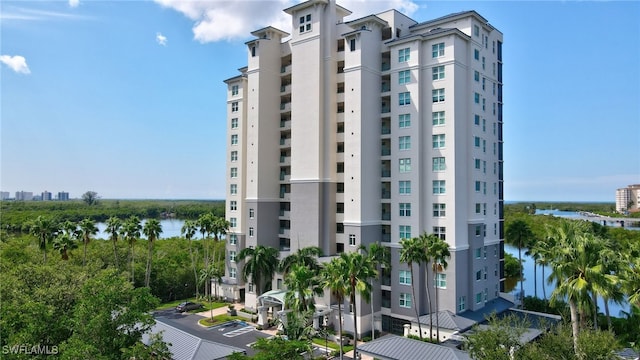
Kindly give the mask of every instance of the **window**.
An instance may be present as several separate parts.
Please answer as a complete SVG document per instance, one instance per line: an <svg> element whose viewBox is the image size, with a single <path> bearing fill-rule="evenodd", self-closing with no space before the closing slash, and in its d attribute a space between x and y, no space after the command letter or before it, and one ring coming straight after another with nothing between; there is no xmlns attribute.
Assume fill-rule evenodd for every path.
<svg viewBox="0 0 640 360"><path fill-rule="evenodd" d="M479 31L479 27L476 25L474 25L473 28L474 31L473 32L474 36L479 37L480 35Z"/></svg>
<svg viewBox="0 0 640 360"><path fill-rule="evenodd" d="M233 217L232 217L229 219L230 227L236 227L237 225L237 218Z"/></svg>
<svg viewBox="0 0 640 360"><path fill-rule="evenodd" d="M482 110L485 111L486 111L486 100L484 97L482 100Z"/></svg>
<svg viewBox="0 0 640 360"><path fill-rule="evenodd" d="M446 274L441 273L437 273L436 276L436 287L444 289L446 289Z"/></svg>
<svg viewBox="0 0 640 360"><path fill-rule="evenodd" d="M233 134L232 136L231 134L231 145L237 145L238 143L238 136L237 134Z"/></svg>
<svg viewBox="0 0 640 360"><path fill-rule="evenodd" d="M408 62L410 59L410 48L405 48L403 49L399 49L398 54L398 62Z"/></svg>
<svg viewBox="0 0 640 360"><path fill-rule="evenodd" d="M230 234L229 237L229 244L232 245L236 245L237 243L237 235L235 234Z"/></svg>
<svg viewBox="0 0 640 360"><path fill-rule="evenodd" d="M466 296L460 296L458 300L458 311L460 312L465 310L466 308Z"/></svg>
<svg viewBox="0 0 640 360"><path fill-rule="evenodd" d="M344 173L344 162L338 162L336 165L336 169L337 173Z"/></svg>
<svg viewBox="0 0 640 360"><path fill-rule="evenodd" d="M356 244L356 235L354 234L349 234L349 245L351 246L355 246Z"/></svg>
<svg viewBox="0 0 640 360"><path fill-rule="evenodd" d="M433 147L434 149L443 148L445 147L445 134L436 134L438 135L433 135L432 138Z"/></svg>
<svg viewBox="0 0 640 360"><path fill-rule="evenodd" d="M486 140L483 139L482 142L482 148L484 153L486 153Z"/></svg>
<svg viewBox="0 0 640 360"><path fill-rule="evenodd" d="M251 49L251 56L254 57L256 56L256 46L254 45L255 46L251 46L250 51Z"/></svg>
<svg viewBox="0 0 640 360"><path fill-rule="evenodd" d="M230 252L229 250L229 261L232 262L236 262L237 256L236 251L231 250Z"/></svg>
<svg viewBox="0 0 640 360"><path fill-rule="evenodd" d="M399 93L399 105L410 105L411 103L410 97L410 93L408 92L402 92L404 93Z"/></svg>
<svg viewBox="0 0 640 360"><path fill-rule="evenodd" d="M231 106L232 112L237 112L239 108L238 102L232 102L232 105Z"/></svg>
<svg viewBox="0 0 640 360"><path fill-rule="evenodd" d="M234 162L238 160L238 152L236 151L231 151L230 158L231 161Z"/></svg>
<svg viewBox="0 0 640 360"><path fill-rule="evenodd" d="M437 102L444 102L445 100L445 89L436 89L432 90L432 100L434 103Z"/></svg>
<svg viewBox="0 0 640 360"><path fill-rule="evenodd" d="M493 106L493 115L497 114L496 113L496 104L494 101Z"/></svg>
<svg viewBox="0 0 640 360"><path fill-rule="evenodd" d="M482 80L482 90L485 90L486 88L486 78L483 77Z"/></svg>
<svg viewBox="0 0 640 360"><path fill-rule="evenodd" d="M480 192L481 190L481 182L479 181L475 181L475 192Z"/></svg>
<svg viewBox="0 0 640 360"><path fill-rule="evenodd" d="M410 127L411 123L411 118L410 114L400 114L399 117L399 128L405 128Z"/></svg>
<svg viewBox="0 0 640 360"><path fill-rule="evenodd" d="M410 70L404 70L399 72L399 83L400 85L410 83L411 81L411 75Z"/></svg>
<svg viewBox="0 0 640 360"><path fill-rule="evenodd" d="M433 206L433 216L436 217L445 217L446 215L446 204L442 203L434 203Z"/></svg>
<svg viewBox="0 0 640 360"><path fill-rule="evenodd" d="M311 14L307 14L306 16L301 16L299 19L299 32L302 33L307 32L311 30Z"/></svg>
<svg viewBox="0 0 640 360"><path fill-rule="evenodd" d="M476 147L480 147L480 138L476 136L474 136L474 146Z"/></svg>
<svg viewBox="0 0 640 360"><path fill-rule="evenodd" d="M230 170L230 176L231 178L235 178L237 177L238 169L236 167L232 167Z"/></svg>
<svg viewBox="0 0 640 360"><path fill-rule="evenodd" d="M446 240L446 227L440 227L436 226L434 227L433 228L433 234L442 240Z"/></svg>
<svg viewBox="0 0 640 360"><path fill-rule="evenodd" d="M476 281L480 281L482 278L482 271L480 270L479 269L476 273L476 277L475 275Z"/></svg>
<svg viewBox="0 0 640 360"><path fill-rule="evenodd" d="M235 195L237 194L237 184L231 184L230 187L230 194Z"/></svg>
<svg viewBox="0 0 640 360"><path fill-rule="evenodd" d="M254 229L253 227L249 227L249 236L252 237L254 236Z"/></svg>
<svg viewBox="0 0 640 360"><path fill-rule="evenodd" d="M483 132L486 132L486 119L483 118L482 121L482 128Z"/></svg>
<svg viewBox="0 0 640 360"><path fill-rule="evenodd" d="M411 137L409 136L402 136L400 137L399 138L399 150L409 150L411 147Z"/></svg>
<svg viewBox="0 0 640 360"><path fill-rule="evenodd" d="M475 228L475 236L480 236L481 232L481 228L482 229L480 225L476 225Z"/></svg>
<svg viewBox="0 0 640 360"><path fill-rule="evenodd" d="M480 102L480 94L478 93L474 93L474 103L479 104Z"/></svg>
<svg viewBox="0 0 640 360"><path fill-rule="evenodd" d="M248 283L248 291L249 293L253 293L254 291L254 284L252 283Z"/></svg>
<svg viewBox="0 0 640 360"><path fill-rule="evenodd" d="M399 181L399 193L402 194L406 195L411 194L411 181Z"/></svg>
<svg viewBox="0 0 640 360"><path fill-rule="evenodd" d="M432 158L432 170L435 171L443 171L446 169L445 158L446 157L436 157Z"/></svg>
<svg viewBox="0 0 640 360"><path fill-rule="evenodd" d="M481 165L481 160L479 159L474 159L475 170L476 169L478 169L479 170L481 166L480 163Z"/></svg>
<svg viewBox="0 0 640 360"><path fill-rule="evenodd" d="M411 215L411 203L399 203L399 216L404 217L412 216Z"/></svg>
<svg viewBox="0 0 640 360"><path fill-rule="evenodd" d="M474 49L474 58L475 60L479 60L479 51L478 49Z"/></svg>
<svg viewBox="0 0 640 360"><path fill-rule="evenodd" d="M232 88L232 95L238 95L239 91L239 86L237 85L233 85Z"/></svg>
<svg viewBox="0 0 640 360"><path fill-rule="evenodd" d="M400 270L399 273L399 283L403 285L411 285L411 272L406 270Z"/></svg>
<svg viewBox="0 0 640 360"><path fill-rule="evenodd" d="M401 158L403 159L399 159L399 172L403 173L410 172L411 170L411 159L409 158Z"/></svg>
<svg viewBox="0 0 640 360"><path fill-rule="evenodd" d="M399 235L400 239L410 239L411 237L411 226L405 225L400 225L399 228Z"/></svg>
<svg viewBox="0 0 640 360"><path fill-rule="evenodd" d="M440 80L445 78L445 71L444 66L437 66L432 69L432 80Z"/></svg>
<svg viewBox="0 0 640 360"><path fill-rule="evenodd" d="M237 275L237 271L236 268L229 268L229 277L232 279L236 279Z"/></svg>
<svg viewBox="0 0 640 360"><path fill-rule="evenodd" d="M231 121L231 128L234 129L238 128L238 118L232 118Z"/></svg>
<svg viewBox="0 0 640 360"><path fill-rule="evenodd" d="M446 185L445 187L446 181L444 180L434 180L432 181L433 189L433 193L434 195L438 195L445 194L446 192Z"/></svg>
<svg viewBox="0 0 640 360"><path fill-rule="evenodd" d="M440 43L432 45L432 58L435 58L444 56L445 46L444 48L444 43Z"/></svg>
<svg viewBox="0 0 640 360"><path fill-rule="evenodd" d="M479 77L479 73L478 71L474 71L474 80L477 82L479 82L480 76Z"/></svg>
<svg viewBox="0 0 640 360"><path fill-rule="evenodd" d="M349 43L350 45L350 51L352 52L356 50L356 39L354 38L355 39L350 39Z"/></svg>
<svg viewBox="0 0 640 360"><path fill-rule="evenodd" d="M474 125L479 126L480 124L480 116L478 115L474 115Z"/></svg>
<svg viewBox="0 0 640 360"><path fill-rule="evenodd" d="M283 280L281 279L277 279L276 282L276 289L281 290L283 287Z"/></svg>
<svg viewBox="0 0 640 360"><path fill-rule="evenodd" d="M486 64L485 58L483 55L482 60L482 69L485 70Z"/></svg>
<svg viewBox="0 0 640 360"><path fill-rule="evenodd" d="M399 306L405 308L412 308L412 303L411 294L405 293L400 293L399 300Z"/></svg>
<svg viewBox="0 0 640 360"><path fill-rule="evenodd" d="M476 214L480 214L481 212L481 204L479 203L475 203L475 212Z"/></svg>
<svg viewBox="0 0 640 360"><path fill-rule="evenodd" d="M255 217L255 213L253 208L250 208L249 211L249 218L252 219Z"/></svg>
<svg viewBox="0 0 640 360"><path fill-rule="evenodd" d="M336 205L336 213L344 213L344 203L342 202L337 202Z"/></svg>
<svg viewBox="0 0 640 360"><path fill-rule="evenodd" d="M237 209L237 201L230 201L230 210L232 211L236 211Z"/></svg>
<svg viewBox="0 0 640 360"><path fill-rule="evenodd" d="M445 123L445 111L441 111L437 112L432 112L432 123L434 126L439 125L444 125Z"/></svg>
<svg viewBox="0 0 640 360"><path fill-rule="evenodd" d="M482 292L478 292L480 293L477 293L475 299L476 297L476 304L480 304L482 301L483 296Z"/></svg>

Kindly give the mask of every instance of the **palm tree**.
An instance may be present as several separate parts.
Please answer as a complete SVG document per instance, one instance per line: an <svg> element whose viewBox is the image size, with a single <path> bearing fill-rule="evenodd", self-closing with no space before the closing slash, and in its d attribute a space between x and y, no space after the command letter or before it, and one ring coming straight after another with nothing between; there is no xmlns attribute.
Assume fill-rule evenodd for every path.
<svg viewBox="0 0 640 360"><path fill-rule="evenodd" d="M331 260L331 262L327 263L322 270L322 283L323 287L328 289L335 298L338 304L338 314L339 336L339 348L340 360L343 360L342 321L342 314L341 307L344 301L348 284L346 275L347 273L347 267L345 262L342 257L338 257Z"/></svg>
<svg viewBox="0 0 640 360"><path fill-rule="evenodd" d="M72 236L67 233L62 233L57 236L53 242L53 249L58 250L61 255L62 260L66 261L69 259L68 252L69 250L77 248L76 242L73 236Z"/></svg>
<svg viewBox="0 0 640 360"><path fill-rule="evenodd" d="M353 307L354 331L354 357L357 357L357 343L359 336L357 324L357 310L356 295L358 294L366 301L370 300L371 285L368 280L378 275L374 267L373 263L370 258L354 251L349 253L341 253L340 256L346 264L347 281L348 285L346 295L350 296L350 302Z"/></svg>
<svg viewBox="0 0 640 360"><path fill-rule="evenodd" d="M524 221L519 219L514 221L507 227L506 236L510 243L515 244L518 248L519 263L521 268L520 281L520 300L521 298L520 306L522 307L524 296L523 283L524 277L522 271L522 258L521 253L522 247L528 246L533 235L533 234L527 223Z"/></svg>
<svg viewBox="0 0 640 360"><path fill-rule="evenodd" d="M47 243L51 242L55 236L58 230L58 226L49 218L44 217L40 215L30 224L29 228L29 232L37 237L40 249L43 251L43 261L46 265L47 256L46 258L46 251Z"/></svg>
<svg viewBox="0 0 640 360"><path fill-rule="evenodd" d="M388 272L391 268L391 256L389 248L380 244L376 242L369 245L369 249L363 248L373 263L376 270L380 275L385 268ZM373 301L369 304L371 304L371 310L372 318L371 316L372 339L373 341L375 338L375 333L374 312ZM373 282L376 278L371 278L371 285L373 288Z"/></svg>
<svg viewBox="0 0 640 360"><path fill-rule="evenodd" d="M119 267L118 262L117 245L118 237L121 226L122 228L122 223L120 219L112 216L106 220L106 227L105 231L110 234L110 240L112 241L114 253L115 268L118 269Z"/></svg>
<svg viewBox="0 0 640 360"><path fill-rule="evenodd" d="M419 267L424 258L424 249L418 238L412 238L410 239L403 239L399 242L402 247L400 253L400 262L406 263L409 269L411 278L412 299L416 316L416 320L418 324L420 338L422 339L422 334L421 323L419 317L419 313L418 306L415 295L415 279L413 269L413 265L415 264Z"/></svg>
<svg viewBox="0 0 640 360"><path fill-rule="evenodd" d="M252 282L256 285L258 296L260 295L269 288L270 290L270 282L277 269L279 252L277 248L259 245L254 248L245 248L240 251L237 257L245 260L241 276L242 280L246 282L250 276Z"/></svg>
<svg viewBox="0 0 640 360"><path fill-rule="evenodd" d="M437 314L439 313L438 284L438 274L447 269L448 266L447 259L451 257L448 244L438 236L431 234L426 237L427 241L427 249L428 257L433 258L432 267L434 273L435 295L435 303L437 342L439 343L440 339L439 332L439 317Z"/></svg>
<svg viewBox="0 0 640 360"><path fill-rule="evenodd" d="M76 237L78 234L78 228L77 224L69 220L67 220L60 224L59 228L67 234L72 237Z"/></svg>
<svg viewBox="0 0 640 360"><path fill-rule="evenodd" d="M153 253L154 242L158 238L160 233L162 233L162 228L159 221L156 219L148 219L145 223L143 228L143 232L147 238L148 242L148 253L146 269L145 278L145 287L149 287Z"/></svg>
<svg viewBox="0 0 640 360"><path fill-rule="evenodd" d="M285 299L286 308L295 310L300 313L304 313L310 310L316 310L313 301L313 295L321 296L323 292L320 279L315 271L302 264L293 264L285 279L285 284L287 288Z"/></svg>
<svg viewBox="0 0 640 360"><path fill-rule="evenodd" d="M87 246L90 241L91 237L92 236L98 233L98 229L96 226L94 221L88 218L85 218L79 222L79 226L80 232L83 242L83 266L87 265L86 264L86 254Z"/></svg>
<svg viewBox="0 0 640 360"><path fill-rule="evenodd" d="M307 267L311 270L317 273L320 269L320 266L317 260L318 257L322 256L322 250L318 247L306 247L300 249L295 253L288 256L282 259L279 263L278 267L278 271L279 271L286 275L290 269L294 265L302 265Z"/></svg>
<svg viewBox="0 0 640 360"><path fill-rule="evenodd" d="M193 252L192 245L191 241L197 230L197 227L195 222L191 220L186 220L181 228L181 232L185 237L188 242L190 257L194 273L195 284L196 294L196 298L200 297L199 296L198 277L195 258Z"/></svg>
<svg viewBox="0 0 640 360"><path fill-rule="evenodd" d="M136 240L140 237L142 228L139 218L136 216L132 216L124 222L122 228L123 236L127 241L129 245L130 249L130 262L132 282L135 284L135 278L134 274L135 268L134 247Z"/></svg>
<svg viewBox="0 0 640 360"><path fill-rule="evenodd" d="M202 235L203 257L204 269L209 268L209 247L206 240L209 236L213 230L213 223L214 217L212 213L207 213L200 216L197 221L197 225ZM205 297L209 296L210 292L209 286L206 285L204 295Z"/></svg>
<svg viewBox="0 0 640 360"><path fill-rule="evenodd" d="M213 253L213 262L218 261L216 251L216 246L219 241L221 236L227 234L227 232L230 227L230 222L225 219L221 217L214 217L211 226L212 224L211 230L214 236Z"/></svg>
<svg viewBox="0 0 640 360"><path fill-rule="evenodd" d="M212 263L209 267L201 269L196 288L200 285L204 284L205 288L210 287L210 283L211 279L215 279L219 280L224 274L224 269L217 265ZM209 297L211 311L210 315L212 322L214 317L213 314L213 306L211 306L212 300L213 302L213 297Z"/></svg>

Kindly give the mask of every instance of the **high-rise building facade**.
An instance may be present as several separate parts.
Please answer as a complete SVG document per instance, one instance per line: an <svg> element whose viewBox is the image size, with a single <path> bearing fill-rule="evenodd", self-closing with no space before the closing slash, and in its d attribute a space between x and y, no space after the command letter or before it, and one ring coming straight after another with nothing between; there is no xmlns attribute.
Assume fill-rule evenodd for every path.
<svg viewBox="0 0 640 360"><path fill-rule="evenodd" d="M640 208L640 184L629 185L629 186L625 188L621 188L616 190L616 211L620 213L633 212L637 212Z"/></svg>
<svg viewBox="0 0 640 360"><path fill-rule="evenodd" d="M261 245L279 248L281 258L309 246L319 246L327 258L377 242L391 248L392 267L373 288L373 306L359 306L359 328L370 332L372 314L382 319L382 327L392 331L416 316L412 306L416 305L421 315L429 312L425 291L417 290L413 299L410 284L427 284L438 291L439 309L456 313L481 309L500 294L503 270L503 229L502 34L475 11L457 13L420 23L394 10L347 21L350 11L329 0L310 0L284 10L292 19L292 35L270 26L253 32L255 38L247 43L248 62L238 75L227 80L228 133L226 217L231 225L227 239L226 273L219 291L231 299L245 299L245 306L252 307L261 289L241 281L242 261L236 257L242 248ZM408 275L408 265L399 262L400 239L416 237L423 233L435 234L449 243L451 255L447 269L436 278L425 279L424 270L416 268L413 280ZM277 274L272 283L274 289L282 288L282 276ZM333 305L336 300L327 295L317 301Z"/></svg>

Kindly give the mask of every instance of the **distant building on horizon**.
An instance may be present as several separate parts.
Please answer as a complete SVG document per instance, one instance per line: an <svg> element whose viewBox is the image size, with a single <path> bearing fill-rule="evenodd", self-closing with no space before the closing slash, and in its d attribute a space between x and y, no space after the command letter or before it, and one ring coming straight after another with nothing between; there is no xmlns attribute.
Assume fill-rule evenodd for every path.
<svg viewBox="0 0 640 360"><path fill-rule="evenodd" d="M0 193L0 200L6 200L10 199L10 193L8 192L3 191L1 192Z"/></svg>
<svg viewBox="0 0 640 360"><path fill-rule="evenodd" d="M45 190L41 195L41 200L44 201L52 201L52 193Z"/></svg>
<svg viewBox="0 0 640 360"><path fill-rule="evenodd" d="M33 200L33 192L19 191L18 190L15 194L15 200L18 201L29 201Z"/></svg>
<svg viewBox="0 0 640 360"><path fill-rule="evenodd" d="M60 201L68 201L69 199L69 193L67 192L58 192L57 195L57 200Z"/></svg>
<svg viewBox="0 0 640 360"><path fill-rule="evenodd" d="M636 212L640 210L639 206L640 198L640 184L629 185L629 186L625 188L620 188L616 190L616 211L620 213L631 212Z"/></svg>

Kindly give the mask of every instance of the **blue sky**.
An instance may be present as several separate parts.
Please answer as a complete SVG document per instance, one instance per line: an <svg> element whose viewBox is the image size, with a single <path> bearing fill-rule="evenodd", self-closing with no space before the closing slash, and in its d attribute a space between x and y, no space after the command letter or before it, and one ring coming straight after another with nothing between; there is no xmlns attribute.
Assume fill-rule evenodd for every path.
<svg viewBox="0 0 640 360"><path fill-rule="evenodd" d="M289 31L286 15L281 10L296 3L288 0L268 1L188 1L168 0L146 1L0 1L0 80L1 158L0 187L1 191L67 191L74 198L91 189L104 198L222 199L225 195L225 79L237 75L237 69L246 64L245 44L252 31L271 24ZM406 0L374 1L350 0L337 2L354 12L350 19L392 8L398 8L420 22L458 11L476 10L504 34L504 115L505 199L540 201L614 201L615 189L640 182L640 2L516 2L410 1Z"/></svg>

